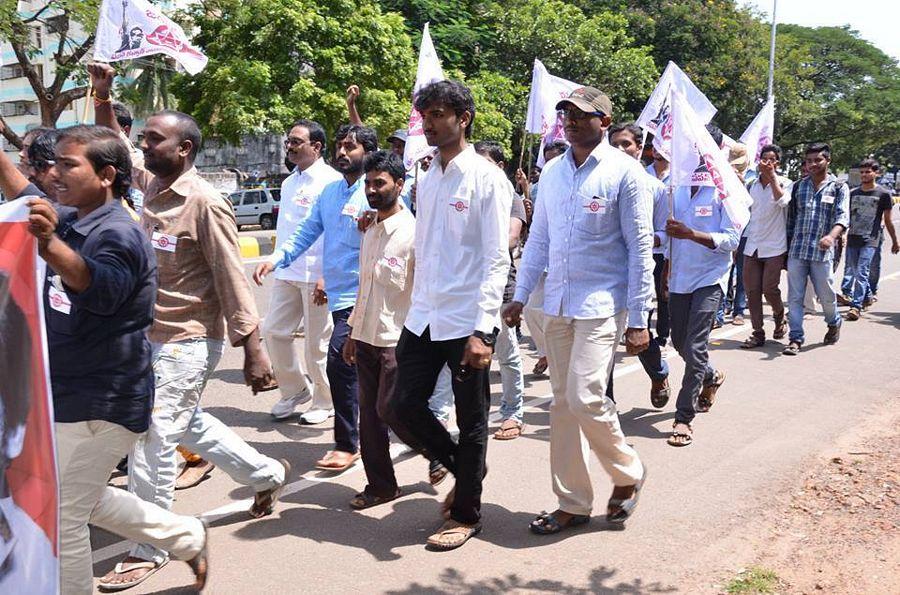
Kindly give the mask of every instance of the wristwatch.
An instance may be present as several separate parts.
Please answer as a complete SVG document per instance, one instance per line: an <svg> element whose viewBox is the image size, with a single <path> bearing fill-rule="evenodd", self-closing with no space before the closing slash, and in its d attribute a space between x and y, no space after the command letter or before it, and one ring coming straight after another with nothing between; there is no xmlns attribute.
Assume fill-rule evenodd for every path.
<svg viewBox="0 0 900 595"><path fill-rule="evenodd" d="M487 334L483 332L475 330L471 335L481 340L486 346L490 347L494 347L495 341L495 336L492 334Z"/></svg>

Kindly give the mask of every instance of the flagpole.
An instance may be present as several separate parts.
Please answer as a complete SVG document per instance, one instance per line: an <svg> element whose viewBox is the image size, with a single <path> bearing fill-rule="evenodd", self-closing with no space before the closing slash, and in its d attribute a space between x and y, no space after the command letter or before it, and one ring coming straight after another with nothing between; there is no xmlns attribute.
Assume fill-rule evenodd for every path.
<svg viewBox="0 0 900 595"><path fill-rule="evenodd" d="M771 31L769 65L768 82L768 98L773 97L774 69L775 57L776 39L777 19L776 21L777 4L777 0L773 0L772 22Z"/></svg>
<svg viewBox="0 0 900 595"><path fill-rule="evenodd" d="M519 160L518 165L518 169L522 169L522 165L524 157L525 147L528 136L528 132L527 128L523 128L523 133L521 141L521 147Z"/></svg>
<svg viewBox="0 0 900 595"><path fill-rule="evenodd" d="M85 98L85 103L83 111L82 122L84 125L88 124L87 120L89 112L90 103L93 91L92 85L89 83Z"/></svg>

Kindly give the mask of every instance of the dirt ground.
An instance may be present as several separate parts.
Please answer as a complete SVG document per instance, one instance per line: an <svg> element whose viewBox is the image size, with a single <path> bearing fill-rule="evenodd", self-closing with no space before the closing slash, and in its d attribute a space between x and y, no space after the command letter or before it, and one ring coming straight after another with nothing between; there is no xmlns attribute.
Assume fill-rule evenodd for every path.
<svg viewBox="0 0 900 595"><path fill-rule="evenodd" d="M839 438L836 444L811 464L810 468L787 495L772 499L778 505L761 515L765 528L754 537L756 554L745 567L772 570L778 578L767 592L806 594L822 593L887 595L900 593L900 415L892 413L873 418ZM721 593L734 586L733 577L723 577L713 590ZM753 589L729 591L751 593Z"/></svg>

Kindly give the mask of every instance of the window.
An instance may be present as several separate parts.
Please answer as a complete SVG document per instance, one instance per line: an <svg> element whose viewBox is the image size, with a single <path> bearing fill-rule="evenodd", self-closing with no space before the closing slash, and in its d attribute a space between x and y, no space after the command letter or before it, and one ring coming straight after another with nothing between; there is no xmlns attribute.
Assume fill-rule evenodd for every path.
<svg viewBox="0 0 900 595"><path fill-rule="evenodd" d="M0 108L0 112L5 117L9 117L29 115L37 115L39 111L37 102L31 101L12 101L10 102L4 102Z"/></svg>
<svg viewBox="0 0 900 595"><path fill-rule="evenodd" d="M241 201L241 194L239 193L233 193L229 195L229 198L233 206L239 206Z"/></svg>
<svg viewBox="0 0 900 595"><path fill-rule="evenodd" d="M34 46L38 49L43 49L43 35L42 26L38 25L31 28L31 40Z"/></svg>
<svg viewBox="0 0 900 595"><path fill-rule="evenodd" d="M10 64L8 65L4 65L0 71L0 80L8 80L23 77L25 76L24 68L19 64ZM34 67L42 81L43 79L43 65L38 64Z"/></svg>
<svg viewBox="0 0 900 595"><path fill-rule="evenodd" d="M280 202L280 189L272 189L271 191L270 189L270 194L275 202Z"/></svg>
<svg viewBox="0 0 900 595"><path fill-rule="evenodd" d="M260 191L247 191L245 195L243 203L245 205L258 204L260 201Z"/></svg>

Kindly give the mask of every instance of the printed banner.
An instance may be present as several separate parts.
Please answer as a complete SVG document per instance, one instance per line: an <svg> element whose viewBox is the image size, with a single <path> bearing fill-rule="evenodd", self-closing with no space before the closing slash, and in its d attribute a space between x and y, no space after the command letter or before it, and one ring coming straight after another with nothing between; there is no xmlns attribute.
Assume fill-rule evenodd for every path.
<svg viewBox="0 0 900 595"><path fill-rule="evenodd" d="M196 75L206 66L209 59L196 48L192 46L182 28L155 8L146 0L102 0L96 34L94 57L97 61L112 62L161 53L170 56L180 63L189 74Z"/></svg>
<svg viewBox="0 0 900 595"><path fill-rule="evenodd" d="M418 160L434 150L428 144L424 134L421 115L415 108L415 97L422 88L434 82L445 80L443 72L430 35L429 23L425 23L421 42L416 80L413 90L413 104L411 111L408 128L408 135L404 152L404 164L407 170L411 169Z"/></svg>
<svg viewBox="0 0 900 595"><path fill-rule="evenodd" d="M636 122L641 127L654 135L653 146L668 160L671 156L671 106L669 100L671 90L676 89L683 94L701 120L704 125L713 119L717 110L708 98L698 89L684 72L675 63L670 61L648 101Z"/></svg>
<svg viewBox="0 0 900 595"><path fill-rule="evenodd" d="M747 146L750 160L749 169L755 169L759 159L762 147L772 143L774 138L774 118L775 114L774 97L770 97L757 115L740 138L741 142Z"/></svg>
<svg viewBox="0 0 900 595"><path fill-rule="evenodd" d="M44 273L43 261L38 259L36 239L28 232L26 199L19 199L0 206L0 437L0 482L4 483L10 496L0 499L0 526L3 530L0 540L0 593L55 594L59 588L57 485L48 361L41 292Z"/></svg>
<svg viewBox="0 0 900 595"><path fill-rule="evenodd" d="M731 220L739 230L743 229L749 220L751 199L745 187L732 168L725 153L718 147L702 121L683 94L673 88L671 100L672 137L671 144L672 154L670 183L674 186L695 186L710 185L716 187L718 196Z"/></svg>
<svg viewBox="0 0 900 595"><path fill-rule="evenodd" d="M544 146L557 140L565 140L563 124L556 109L556 104L562 99L566 99L575 89L585 86L550 74L539 60L535 58L534 62L532 82L526 119L526 130L530 133L541 135L541 143L536 163L537 167L544 167L543 152Z"/></svg>

